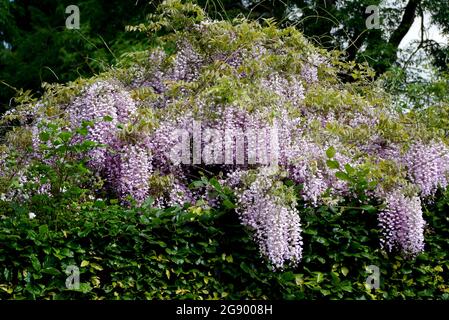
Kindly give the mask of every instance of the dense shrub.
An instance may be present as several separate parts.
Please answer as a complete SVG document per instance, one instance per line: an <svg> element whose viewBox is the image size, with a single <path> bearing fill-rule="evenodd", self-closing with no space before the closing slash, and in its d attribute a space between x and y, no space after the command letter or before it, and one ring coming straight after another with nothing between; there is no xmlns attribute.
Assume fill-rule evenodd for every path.
<svg viewBox="0 0 449 320"><path fill-rule="evenodd" d="M31 220L25 212L16 212L5 203L1 203L3 215L0 221L0 299L183 299L187 298L202 299L400 299L408 298L425 299L449 299L448 275L449 267L449 221L444 213L449 209L447 193L444 199L432 206L433 213L425 211L428 223L426 252L418 256L414 262L398 256L387 256L376 248L377 229L375 213L343 208L337 213L326 207L311 209L303 216L305 245L302 265L274 273L269 266L261 261L257 248L233 211L223 206L218 210L211 211L189 208L154 209L149 202L141 208L123 209L120 205L97 201L85 204L78 213L67 219L56 232L38 217ZM79 266L81 284L79 292L65 288L66 269L70 265ZM369 274L365 268L370 265L377 265L381 272L380 290L371 290L364 284Z"/></svg>

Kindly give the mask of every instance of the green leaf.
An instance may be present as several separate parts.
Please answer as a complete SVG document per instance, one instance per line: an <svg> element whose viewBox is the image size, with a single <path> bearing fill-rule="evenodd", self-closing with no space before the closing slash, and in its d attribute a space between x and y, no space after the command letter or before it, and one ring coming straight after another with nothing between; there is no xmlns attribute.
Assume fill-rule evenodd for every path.
<svg viewBox="0 0 449 320"><path fill-rule="evenodd" d="M350 282L348 281L346 281L340 285L340 288L344 291L348 292L352 292L352 286Z"/></svg>
<svg viewBox="0 0 449 320"><path fill-rule="evenodd" d="M301 286L304 283L303 276L302 274L295 274L295 283L297 286Z"/></svg>
<svg viewBox="0 0 449 320"><path fill-rule="evenodd" d="M323 296L326 296L331 294L331 291L326 289L321 289L320 291Z"/></svg>
<svg viewBox="0 0 449 320"><path fill-rule="evenodd" d="M47 267L49 268L45 268L40 271L43 273L53 275L60 275L61 273L60 271L53 267Z"/></svg>
<svg viewBox="0 0 449 320"><path fill-rule="evenodd" d="M1 285L0 286L0 290L2 290L6 292L7 294L11 294L14 290L14 288L13 287L9 287L3 284Z"/></svg>
<svg viewBox="0 0 449 320"><path fill-rule="evenodd" d="M331 169L339 169L340 167L340 165L338 161L334 160L327 160L326 162L327 166Z"/></svg>
<svg viewBox="0 0 449 320"><path fill-rule="evenodd" d="M91 268L96 269L94 270L102 271L103 269L103 267L95 263L90 263Z"/></svg>
<svg viewBox="0 0 449 320"><path fill-rule="evenodd" d="M89 261L85 260L84 259L81 263L81 267L85 267L89 265L91 263Z"/></svg>
<svg viewBox="0 0 449 320"><path fill-rule="evenodd" d="M38 259L35 255L31 255L33 256L30 256L30 258L32 265L34 269L34 270L39 271L41 269L41 265Z"/></svg>
<svg viewBox="0 0 449 320"><path fill-rule="evenodd" d="M61 254L67 257L73 257L73 251L72 251L68 248L64 248L61 250Z"/></svg>
<svg viewBox="0 0 449 320"><path fill-rule="evenodd" d="M211 178L209 182L214 188L214 189L220 192L222 191L222 187L216 178L212 178L212 180Z"/></svg>
<svg viewBox="0 0 449 320"><path fill-rule="evenodd" d="M336 155L336 151L334 147L333 146L329 147L326 151L326 154L328 158L332 158Z"/></svg>
<svg viewBox="0 0 449 320"><path fill-rule="evenodd" d="M92 127L94 126L94 121L90 120L91 121L83 120L82 122L82 126L83 128Z"/></svg>
<svg viewBox="0 0 449 320"><path fill-rule="evenodd" d="M349 175L352 175L355 171L355 170L351 165L347 164L346 163L344 167L346 171Z"/></svg>
<svg viewBox="0 0 449 320"><path fill-rule="evenodd" d="M341 268L341 272L344 276L348 276L347 275L349 271L348 268L344 267Z"/></svg>
<svg viewBox="0 0 449 320"><path fill-rule="evenodd" d="M45 223L43 226L42 224L39 228L39 233L40 235L44 235L48 234L49 230L47 225Z"/></svg>
<svg viewBox="0 0 449 320"><path fill-rule="evenodd" d="M75 131L82 136L86 136L88 134L88 130L87 127L83 127L79 128Z"/></svg>
<svg viewBox="0 0 449 320"><path fill-rule="evenodd" d="M316 272L316 281L317 283L321 283L323 281L324 277L322 273L320 272Z"/></svg>
<svg viewBox="0 0 449 320"><path fill-rule="evenodd" d="M91 285L89 284L91 283L80 283L79 291L83 293L87 293L91 291L92 289Z"/></svg>
<svg viewBox="0 0 449 320"><path fill-rule="evenodd" d="M348 174L342 171L339 171L335 173L335 175L338 179L346 181L351 181L351 179Z"/></svg>
<svg viewBox="0 0 449 320"><path fill-rule="evenodd" d="M197 181L193 181L192 184L194 188L202 188L204 186L204 182L199 180L195 180Z"/></svg>
<svg viewBox="0 0 449 320"><path fill-rule="evenodd" d="M362 208L361 209L368 212L369 213L373 213L377 212L377 209L372 205L364 205L360 207Z"/></svg>
<svg viewBox="0 0 449 320"><path fill-rule="evenodd" d="M39 139L43 142L47 142L49 140L50 136L49 132L45 131L41 132L39 134Z"/></svg>
<svg viewBox="0 0 449 320"><path fill-rule="evenodd" d="M72 138L72 133L67 131L64 131L59 134L59 137L62 141L67 142Z"/></svg>
<svg viewBox="0 0 449 320"><path fill-rule="evenodd" d="M237 206L228 199L224 199L226 200L223 200L223 206L224 204L225 208L230 209L235 209L236 207Z"/></svg>

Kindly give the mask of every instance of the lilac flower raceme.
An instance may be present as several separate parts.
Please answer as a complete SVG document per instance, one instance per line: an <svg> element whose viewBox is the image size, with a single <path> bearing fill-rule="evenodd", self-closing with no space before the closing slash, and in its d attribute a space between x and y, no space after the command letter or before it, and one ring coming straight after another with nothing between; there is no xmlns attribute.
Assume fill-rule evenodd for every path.
<svg viewBox="0 0 449 320"><path fill-rule="evenodd" d="M133 100L127 92L111 83L105 82L97 82L87 88L84 94L77 98L69 107L69 114L71 123L74 128L79 127L83 121L95 121L94 127L90 128L86 139L105 145L107 147L94 149L90 154L90 164L95 167L101 170L107 166L106 159L107 159L108 147L114 149L118 144L118 132L117 125L127 123L136 112L136 107Z"/></svg>
<svg viewBox="0 0 449 320"><path fill-rule="evenodd" d="M186 81L193 81L198 77L200 68L202 63L202 59L189 42L183 42L178 44L179 49L176 55L174 60L174 64L172 70L170 70L169 75L172 80L179 81L179 80Z"/></svg>
<svg viewBox="0 0 449 320"><path fill-rule="evenodd" d="M139 202L144 201L148 195L148 180L152 169L150 152L144 146L134 145L121 139L119 125L124 125L133 119L137 111L135 103L128 92L119 86L108 82L98 82L89 87L86 92L73 102L69 108L71 124L75 127L79 126L84 119L94 121L94 126L90 128L85 139L93 141L104 145L89 152L90 159L89 163L91 167L106 174L109 183L116 191L119 196L123 198L131 196Z"/></svg>
<svg viewBox="0 0 449 320"><path fill-rule="evenodd" d="M132 145L124 145L120 151L121 156L120 158L119 167L117 168L118 174L116 189L122 197L129 195L139 202L144 201L148 195L149 179L151 172L151 158L148 153L148 150L138 146Z"/></svg>
<svg viewBox="0 0 449 320"><path fill-rule="evenodd" d="M379 215L379 222L382 228L383 238L381 242L383 247L390 251L395 249L404 253L410 256L416 255L424 250L424 229L425 223L423 219L420 198L416 196L411 197L407 197L397 191L387 195L386 200L386 207Z"/></svg>
<svg viewBox="0 0 449 320"><path fill-rule="evenodd" d="M276 187L276 181L262 171L256 178L249 188L238 194L239 213L242 223L255 231L255 238L259 245L259 248L262 254L269 258L275 268L282 268L287 262L295 265L301 260L302 254L302 243L300 219L296 206L296 202L287 203L277 195L270 194L271 189Z"/></svg>
<svg viewBox="0 0 449 320"><path fill-rule="evenodd" d="M283 104L290 103L295 106L299 107L304 98L305 91L300 79L296 78L291 80L290 81L283 77L278 74L273 74L267 79L262 80L262 86L274 92L279 98L278 103Z"/></svg>
<svg viewBox="0 0 449 320"><path fill-rule="evenodd" d="M308 61L303 64L303 68L301 70L301 75L304 80L308 83L314 83L318 81L318 67L325 62L323 58L323 57L320 56L315 54L310 57L309 57Z"/></svg>
<svg viewBox="0 0 449 320"><path fill-rule="evenodd" d="M448 186L449 180L449 148L442 143L436 143L434 142L429 144L417 143L413 144L412 146L405 156L403 160L408 169L408 172L412 181L420 188L422 196L429 196L435 193L438 187L445 188Z"/></svg>

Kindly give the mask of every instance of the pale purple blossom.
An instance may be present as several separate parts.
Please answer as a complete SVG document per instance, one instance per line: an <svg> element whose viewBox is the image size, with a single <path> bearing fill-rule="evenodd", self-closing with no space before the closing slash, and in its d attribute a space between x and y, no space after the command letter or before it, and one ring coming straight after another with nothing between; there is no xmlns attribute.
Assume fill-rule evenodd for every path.
<svg viewBox="0 0 449 320"><path fill-rule="evenodd" d="M390 251L397 250L409 256L415 256L424 250L424 232L425 222L422 215L421 202L418 196L408 197L397 191L387 194L386 201L386 208L380 212L378 219L382 229L383 238L381 240L382 247Z"/></svg>
<svg viewBox="0 0 449 320"><path fill-rule="evenodd" d="M444 188L448 187L449 169L449 148L442 143L430 142L432 143L416 143L412 145L410 149L403 158L403 164L407 167L410 178L420 189L422 196L429 196L434 194L439 187Z"/></svg>

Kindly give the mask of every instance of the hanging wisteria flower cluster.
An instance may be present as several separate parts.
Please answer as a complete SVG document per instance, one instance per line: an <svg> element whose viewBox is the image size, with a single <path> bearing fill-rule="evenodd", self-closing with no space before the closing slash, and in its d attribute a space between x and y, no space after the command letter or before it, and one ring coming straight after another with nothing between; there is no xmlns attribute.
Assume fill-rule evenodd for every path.
<svg viewBox="0 0 449 320"><path fill-rule="evenodd" d="M298 263L302 257L301 207L322 205L359 197L351 179L351 173L368 168L367 179L374 186L365 193L385 204L379 211L379 221L383 233L382 246L389 251L398 250L411 257L424 250L424 223L420 199L433 195L438 189L448 187L449 149L439 137L417 138L422 133L413 126L408 128L406 116L389 108L387 96L374 84L359 83L343 84L337 80L339 72L349 72L336 66L334 56L311 46L301 34L293 28L279 29L245 21L223 22L203 20L186 29L161 38L160 46L152 49L125 70L115 70L88 84L71 101L59 105L71 129L77 128L84 120L95 123L84 138L102 144L88 153L91 169L106 180L106 187L126 203L130 196L140 203L152 196L157 207L192 205L217 206L219 201L210 197L208 189L192 189L188 187L203 171L220 177L220 182L235 191L237 202L237 211L243 224L252 229L261 252L275 268ZM300 186L299 190L286 186L286 180ZM36 133L40 119L29 126ZM48 107L46 102L39 109Z"/></svg>
<svg viewBox="0 0 449 320"><path fill-rule="evenodd" d="M381 239L382 244L390 251L397 249L408 255L413 256L424 250L424 227L425 223L422 216L421 203L420 198L416 196L409 198L398 192L393 192L387 196L386 201L387 205L386 209L381 212L379 216L379 220L383 228L384 239Z"/></svg>
<svg viewBox="0 0 449 320"><path fill-rule="evenodd" d="M260 252L270 259L275 268L282 268L286 260L296 264L301 260L302 254L302 246L301 227L299 213L297 209L297 204L294 198L290 201L286 200L289 191L270 176L274 173L268 168L264 168L255 176L254 181L250 183L248 188L238 193L238 211L240 215L242 223L250 227L255 230L255 238L259 244Z"/></svg>

